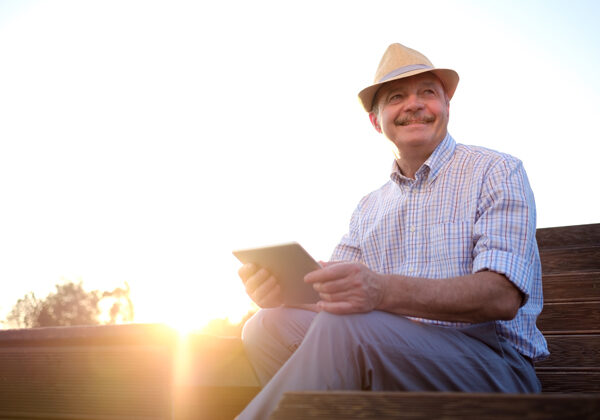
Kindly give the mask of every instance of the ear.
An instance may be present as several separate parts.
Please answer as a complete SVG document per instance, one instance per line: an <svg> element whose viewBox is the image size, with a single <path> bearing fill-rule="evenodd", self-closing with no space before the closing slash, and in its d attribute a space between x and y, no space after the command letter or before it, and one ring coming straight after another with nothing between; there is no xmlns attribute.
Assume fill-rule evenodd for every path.
<svg viewBox="0 0 600 420"><path fill-rule="evenodd" d="M369 114L369 118L373 126L377 132L382 133L382 130L377 118L377 114L374 112L370 112Z"/></svg>

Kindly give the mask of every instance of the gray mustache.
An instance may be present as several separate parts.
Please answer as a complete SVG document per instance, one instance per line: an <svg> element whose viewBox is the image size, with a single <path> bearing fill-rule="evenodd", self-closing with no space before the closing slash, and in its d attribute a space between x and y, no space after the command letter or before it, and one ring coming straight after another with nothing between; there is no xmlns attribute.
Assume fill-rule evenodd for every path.
<svg viewBox="0 0 600 420"><path fill-rule="evenodd" d="M393 122L397 126L402 126L407 125L411 123L430 123L435 121L435 117L431 115L409 115L407 116L399 117Z"/></svg>

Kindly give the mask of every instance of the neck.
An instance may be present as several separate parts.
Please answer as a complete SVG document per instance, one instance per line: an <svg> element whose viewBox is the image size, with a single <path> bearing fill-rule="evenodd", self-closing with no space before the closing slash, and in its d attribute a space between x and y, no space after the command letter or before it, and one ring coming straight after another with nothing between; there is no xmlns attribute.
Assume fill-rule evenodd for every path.
<svg viewBox="0 0 600 420"><path fill-rule="evenodd" d="M414 179L416 173L423 164L431 155L443 140L446 137L444 137L434 144L432 148L424 150L423 148L419 147L414 148L406 147L396 149L397 157L396 161L403 175L408 178Z"/></svg>
<svg viewBox="0 0 600 420"><path fill-rule="evenodd" d="M423 164L431 155L435 149L430 151L416 150L397 150L397 157L396 161L403 175L408 178L414 179L416 173Z"/></svg>
<svg viewBox="0 0 600 420"><path fill-rule="evenodd" d="M402 174L406 177L411 179L415 179L415 175L418 170L423 164L427 158L416 160L411 159L411 160L406 159L401 156L396 160L399 168Z"/></svg>

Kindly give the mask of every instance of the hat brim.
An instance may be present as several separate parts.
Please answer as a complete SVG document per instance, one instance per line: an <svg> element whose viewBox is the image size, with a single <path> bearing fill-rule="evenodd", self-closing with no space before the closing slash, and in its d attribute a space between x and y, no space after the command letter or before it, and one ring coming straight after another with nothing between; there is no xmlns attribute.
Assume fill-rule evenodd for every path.
<svg viewBox="0 0 600 420"><path fill-rule="evenodd" d="M400 79L409 77L423 73L432 72L441 80L449 99L453 97L455 91L459 81L458 73L450 69L441 69L435 68L433 69L420 69L407 72L379 83L374 84L360 91L358 95L360 101L363 107L367 112L371 112L373 108L373 101L377 91L385 84Z"/></svg>

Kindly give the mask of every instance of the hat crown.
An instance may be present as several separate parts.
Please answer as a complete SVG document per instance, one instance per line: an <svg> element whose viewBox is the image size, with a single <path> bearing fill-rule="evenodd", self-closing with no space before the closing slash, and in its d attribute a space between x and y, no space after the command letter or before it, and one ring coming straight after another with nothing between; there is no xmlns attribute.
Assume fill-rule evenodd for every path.
<svg viewBox="0 0 600 420"><path fill-rule="evenodd" d="M394 43L387 48L380 62L375 75L374 83L380 83L384 81L389 74L399 69L411 66L421 66L433 68L433 65L428 58L419 52L403 45L399 43Z"/></svg>
<svg viewBox="0 0 600 420"><path fill-rule="evenodd" d="M441 68L435 68L431 62L424 55L417 51L395 42L388 47L381 59L375 75L374 83L360 91L358 95L360 101L366 111L371 112L373 108L373 101L376 94L382 85L388 82L417 75L426 72L431 72L439 78L446 92L448 99L452 99L459 80L459 76L454 70Z"/></svg>

